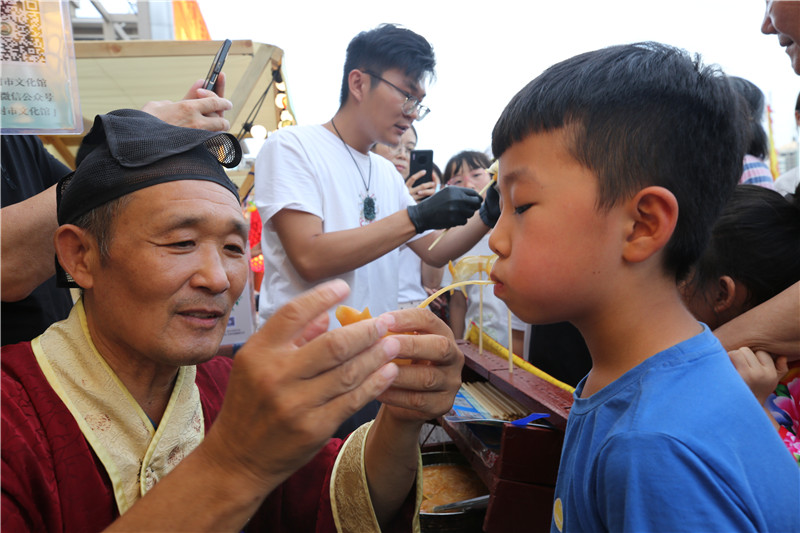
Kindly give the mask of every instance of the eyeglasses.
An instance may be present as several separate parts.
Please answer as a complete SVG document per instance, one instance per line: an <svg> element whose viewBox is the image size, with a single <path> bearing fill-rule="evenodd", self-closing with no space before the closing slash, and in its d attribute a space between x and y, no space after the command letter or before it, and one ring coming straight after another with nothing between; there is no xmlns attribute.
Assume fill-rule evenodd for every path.
<svg viewBox="0 0 800 533"><path fill-rule="evenodd" d="M366 70L364 72L369 75L384 82L392 87L407 98L401 106L402 112L406 115L410 115L416 113L417 117L416 120L420 121L430 112L429 108L421 104L420 100L411 94L395 85L387 80L370 71Z"/></svg>

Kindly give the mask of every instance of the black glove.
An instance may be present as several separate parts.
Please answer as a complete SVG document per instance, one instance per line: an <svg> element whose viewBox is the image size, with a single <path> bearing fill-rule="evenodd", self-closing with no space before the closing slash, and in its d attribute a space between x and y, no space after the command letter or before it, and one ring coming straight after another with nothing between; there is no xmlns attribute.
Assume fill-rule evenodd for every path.
<svg viewBox="0 0 800 533"><path fill-rule="evenodd" d="M431 229L442 229L465 224L468 220L481 205L481 196L474 190L462 187L448 186L420 203L407 207L408 214L418 233Z"/></svg>
<svg viewBox="0 0 800 533"><path fill-rule="evenodd" d="M481 204L479 214L484 224L493 229L501 213L499 202L500 198L499 194L496 189L496 184L494 184L488 188L483 203Z"/></svg>

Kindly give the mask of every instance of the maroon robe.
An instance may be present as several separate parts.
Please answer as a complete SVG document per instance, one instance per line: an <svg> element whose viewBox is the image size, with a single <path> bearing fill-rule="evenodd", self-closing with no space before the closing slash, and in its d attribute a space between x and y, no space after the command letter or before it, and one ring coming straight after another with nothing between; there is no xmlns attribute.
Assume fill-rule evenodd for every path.
<svg viewBox="0 0 800 533"><path fill-rule="evenodd" d="M2 425L1 441L2 527L4 531L70 531L91 532L103 530L119 516L110 480L101 462L86 441L72 415L49 384L37 363L29 342L2 347L2 381L0 385ZM315 457L271 493L246 528L254 531L295 532L335 532L329 491L331 471L343 441L332 439ZM199 390L207 432L219 412L227 385L232 360L222 357L215 358L197 367L196 383ZM392 530L409 531L413 512L413 492L409 497Z"/></svg>

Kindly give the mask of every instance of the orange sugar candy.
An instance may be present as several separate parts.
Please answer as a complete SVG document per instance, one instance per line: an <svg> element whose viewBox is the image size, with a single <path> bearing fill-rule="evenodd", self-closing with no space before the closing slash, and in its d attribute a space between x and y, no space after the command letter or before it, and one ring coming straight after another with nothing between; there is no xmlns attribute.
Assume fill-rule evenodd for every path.
<svg viewBox="0 0 800 533"><path fill-rule="evenodd" d="M360 321L372 318L368 307L359 312L357 309L346 305L338 305L335 311L335 316L343 327ZM402 365L407 365L412 363L412 359L407 359L395 358L394 363ZM400 333L394 333L390 332L386 335L394 335Z"/></svg>

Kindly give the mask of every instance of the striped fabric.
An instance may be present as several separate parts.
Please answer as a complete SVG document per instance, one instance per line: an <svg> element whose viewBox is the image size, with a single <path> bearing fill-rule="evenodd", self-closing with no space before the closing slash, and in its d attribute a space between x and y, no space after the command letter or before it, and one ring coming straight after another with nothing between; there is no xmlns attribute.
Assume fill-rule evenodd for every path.
<svg viewBox="0 0 800 533"><path fill-rule="evenodd" d="M757 185L774 190L773 178L769 168L762 160L754 156L748 154L744 156L743 172L739 184Z"/></svg>

